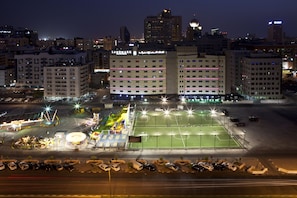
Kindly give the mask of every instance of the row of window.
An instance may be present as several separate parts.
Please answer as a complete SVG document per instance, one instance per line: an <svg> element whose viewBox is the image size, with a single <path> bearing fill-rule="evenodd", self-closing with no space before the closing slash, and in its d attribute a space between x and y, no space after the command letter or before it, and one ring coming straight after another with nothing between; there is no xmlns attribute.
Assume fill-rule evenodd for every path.
<svg viewBox="0 0 297 198"><path fill-rule="evenodd" d="M57 97L60 96L69 96L67 95L71 96L75 96L77 95L73 92L69 92L71 93L67 94L64 92L63 91L59 92L52 93L51 91L44 92L47 93L44 95L49 95L47 96L53 95Z"/></svg>
<svg viewBox="0 0 297 198"><path fill-rule="evenodd" d="M156 65L147 66L147 65L142 66L138 65L133 66L129 65L124 65L126 66L122 65L112 65L111 68L165 68L165 66L163 65L156 66Z"/></svg>
<svg viewBox="0 0 297 198"><path fill-rule="evenodd" d="M250 65L276 65L276 62L251 62Z"/></svg>
<svg viewBox="0 0 297 198"><path fill-rule="evenodd" d="M148 90L141 91L137 90L133 91L129 90L112 90L112 93L118 93L116 92L125 93L163 93L163 90L156 90L146 91Z"/></svg>
<svg viewBox="0 0 297 198"><path fill-rule="evenodd" d="M222 62L225 60L221 60L211 59L213 60L207 59L197 59L199 60L195 59L189 60L182 59L178 61L182 63L185 62L213 62L213 63L218 62Z"/></svg>
<svg viewBox="0 0 297 198"><path fill-rule="evenodd" d="M212 70L191 70L183 71L185 70L180 70L179 73L185 73L183 72L190 73L197 73L195 72L200 73L216 73L217 75L218 71Z"/></svg>
<svg viewBox="0 0 297 198"><path fill-rule="evenodd" d="M141 81L141 83L162 83L165 81L161 80L158 81L154 80L150 81L144 80L145 81ZM133 80L123 81L122 80L118 81L113 80L110 82L116 83L114 84L119 83L132 83L132 81ZM136 80L138 81L133 82L134 83L140 83L140 81Z"/></svg>
<svg viewBox="0 0 297 198"><path fill-rule="evenodd" d="M265 91L261 92L263 91L259 92L260 91L256 92L251 92L251 95L278 95L281 93L277 92L263 92Z"/></svg>
<svg viewBox="0 0 297 198"><path fill-rule="evenodd" d="M31 63L38 64L41 62L44 63L46 62L44 61L47 60L49 61L45 63L48 63L52 64L56 61L55 60L50 58L51 59L43 58L39 58L35 59L29 58L25 58L27 59L18 59L18 64L22 64L24 63L28 65L29 64L33 64Z"/></svg>
<svg viewBox="0 0 297 198"><path fill-rule="evenodd" d="M120 61L114 60L112 60L113 63L118 62L122 63L125 62L129 63L133 62L137 63L141 62L146 63L151 62L155 63L156 62L162 62L166 60L161 59L157 60L153 59L154 60L141 60L143 61L137 60L132 60L134 61L130 60L124 60L126 61L122 60L118 60Z"/></svg>
<svg viewBox="0 0 297 198"><path fill-rule="evenodd" d="M134 71L128 70L127 71L119 70L118 73L126 73L124 72L131 73L132 72L137 73L141 72L146 73L150 72L153 73L157 73L155 72L161 73L164 71L160 70L145 70L141 71L137 70ZM111 73L115 73L118 71L112 70Z"/></svg>
<svg viewBox="0 0 297 198"><path fill-rule="evenodd" d="M212 90L189 90L185 91L181 91L178 93L218 93L218 91Z"/></svg>
<svg viewBox="0 0 297 198"><path fill-rule="evenodd" d="M264 78L260 77L258 78L251 78L251 80L273 80L273 81L277 80L278 82L279 78L280 77L274 77L276 78L272 77L270 78L269 76L268 78L262 77Z"/></svg>
<svg viewBox="0 0 297 198"><path fill-rule="evenodd" d="M160 76L154 75L150 76L144 75L146 76L135 76L131 77L133 76L129 76L125 77L121 75L119 76L117 76L113 75L112 78L163 78L163 75L158 75Z"/></svg>

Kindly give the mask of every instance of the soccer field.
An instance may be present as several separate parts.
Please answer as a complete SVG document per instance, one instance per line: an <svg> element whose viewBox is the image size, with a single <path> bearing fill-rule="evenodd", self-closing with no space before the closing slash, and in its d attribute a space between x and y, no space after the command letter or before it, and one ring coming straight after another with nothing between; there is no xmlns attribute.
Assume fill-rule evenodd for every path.
<svg viewBox="0 0 297 198"><path fill-rule="evenodd" d="M164 149L199 148L240 148L240 145L229 135L227 131L217 120L215 114L212 114L210 110L196 111L192 111L190 114L186 111L173 111L159 111L137 112L135 116L133 130L133 136L141 136L141 142L137 143L130 143L129 148L145 149L160 148Z"/></svg>

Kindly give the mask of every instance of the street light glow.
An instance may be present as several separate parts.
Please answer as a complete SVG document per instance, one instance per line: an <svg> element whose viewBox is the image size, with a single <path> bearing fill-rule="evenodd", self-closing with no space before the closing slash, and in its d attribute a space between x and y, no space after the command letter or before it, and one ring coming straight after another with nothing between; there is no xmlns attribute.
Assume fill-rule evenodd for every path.
<svg viewBox="0 0 297 198"><path fill-rule="evenodd" d="M164 115L167 116L170 114L170 111L166 109L164 112Z"/></svg>
<svg viewBox="0 0 297 198"><path fill-rule="evenodd" d="M142 114L143 116L147 115L147 111L146 110L142 110Z"/></svg>
<svg viewBox="0 0 297 198"><path fill-rule="evenodd" d="M78 103L77 102L74 106L75 109L79 109L80 108L80 104Z"/></svg>
<svg viewBox="0 0 297 198"><path fill-rule="evenodd" d="M46 106L45 109L46 113L47 112L51 111L51 107L50 106Z"/></svg>
<svg viewBox="0 0 297 198"><path fill-rule="evenodd" d="M188 113L189 116L192 116L193 114L193 110L192 109L188 109L187 113Z"/></svg>
<svg viewBox="0 0 297 198"><path fill-rule="evenodd" d="M167 102L167 98L166 97L162 97L161 99L163 103L166 103Z"/></svg>

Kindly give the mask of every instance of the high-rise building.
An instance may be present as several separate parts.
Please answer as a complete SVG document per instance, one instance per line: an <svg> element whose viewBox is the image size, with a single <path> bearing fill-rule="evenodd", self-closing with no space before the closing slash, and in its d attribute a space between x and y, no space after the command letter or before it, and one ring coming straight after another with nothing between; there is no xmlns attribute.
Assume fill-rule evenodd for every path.
<svg viewBox="0 0 297 198"><path fill-rule="evenodd" d="M150 43L154 42L156 43L160 43L169 44L172 42L177 41L181 41L182 39L182 17L180 16L172 16L171 11L172 10L164 9L159 15L155 16L149 16L145 18L144 23L144 36L145 42Z"/></svg>
<svg viewBox="0 0 297 198"><path fill-rule="evenodd" d="M122 43L129 43L130 41L130 33L126 26L122 26L120 29L120 39Z"/></svg>
<svg viewBox="0 0 297 198"><path fill-rule="evenodd" d="M197 39L201 38L202 34L202 27L200 23L199 23L197 19L192 19L189 24L187 28L186 35L186 39L189 41L197 40Z"/></svg>
<svg viewBox="0 0 297 198"><path fill-rule="evenodd" d="M272 20L274 21L269 21L268 24L268 35L267 40L271 42L279 43L283 43L284 35L283 31L282 22L281 20Z"/></svg>
<svg viewBox="0 0 297 198"><path fill-rule="evenodd" d="M60 61L55 63L55 64L44 67L44 79L45 77L44 86L44 99L52 101L64 99L72 101L76 101L85 96L88 95L88 81L89 75L88 71L89 67L88 64L83 64L78 62L74 61Z"/></svg>
<svg viewBox="0 0 297 198"><path fill-rule="evenodd" d="M244 97L251 100L272 99L281 99L282 95L281 94L281 86L282 64L282 58L274 54L264 53L253 53L248 56L243 58L242 73L242 79L243 77L242 86L242 90Z"/></svg>
<svg viewBox="0 0 297 198"><path fill-rule="evenodd" d="M86 59L87 53L83 52L78 53L77 51L73 50L64 50L51 50L51 52L37 52L35 51L30 53L18 54L13 57L16 59L17 69L17 85L21 86L36 87L43 87L46 79L44 77L44 67L54 65L58 62L65 61L74 61L77 63L86 64Z"/></svg>
<svg viewBox="0 0 297 198"><path fill-rule="evenodd" d="M144 98L152 96L174 95L191 99L214 99L219 98L225 94L225 55L208 55L198 53L197 46L176 46L176 49L162 49L148 50L144 48L136 48L124 50L123 49L113 50L110 59L110 91L112 98L122 98L126 99L137 98Z"/></svg>
<svg viewBox="0 0 297 198"><path fill-rule="evenodd" d="M226 82L225 78L226 74L225 57L224 55L210 55L199 53L196 46L179 46L176 48L177 54L177 64L178 72L177 77L178 81L177 85L178 89L178 95L183 96L194 99L200 98L201 99L209 99L210 97L214 98L222 96L226 94Z"/></svg>

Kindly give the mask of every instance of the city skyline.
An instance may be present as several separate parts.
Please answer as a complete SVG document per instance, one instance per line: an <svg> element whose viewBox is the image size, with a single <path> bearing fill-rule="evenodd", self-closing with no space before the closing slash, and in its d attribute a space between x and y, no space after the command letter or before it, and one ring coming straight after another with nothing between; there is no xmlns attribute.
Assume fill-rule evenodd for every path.
<svg viewBox="0 0 297 198"><path fill-rule="evenodd" d="M68 38L78 37L89 38L98 38L108 36L118 37L120 33L120 26L127 26L132 38L134 37L138 38L142 36L144 29L144 19L148 16L156 16L164 9L170 9L173 16L182 16L183 33L189 23L194 17L200 22L203 28L203 33L210 32L210 28L219 28L220 30L228 33L228 38L241 37L248 33L254 34L258 37L267 37L267 29L269 20L283 20L283 29L287 36L297 36L297 19L294 8L297 6L297 2L293 0L277 1L264 0L260 1L253 0L246 2L241 2L233 0L229 0L224 2L215 0L204 2L193 0L182 1L174 0L169 2L156 0L139 2L135 0L117 1L118 0L104 1L95 1L91 0L81 1L77 0L71 1L70 5L68 1L47 0L42 2L34 0L27 1L9 0L2 1L3 12L0 13L1 25L11 25L15 27L24 27L38 31L40 39L47 38L54 39L59 37Z"/></svg>

